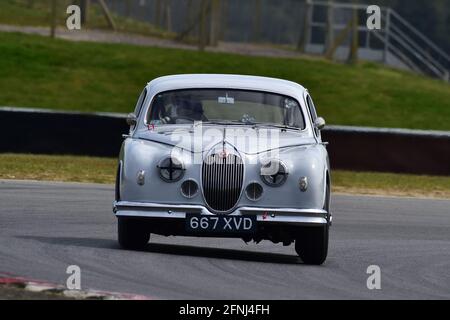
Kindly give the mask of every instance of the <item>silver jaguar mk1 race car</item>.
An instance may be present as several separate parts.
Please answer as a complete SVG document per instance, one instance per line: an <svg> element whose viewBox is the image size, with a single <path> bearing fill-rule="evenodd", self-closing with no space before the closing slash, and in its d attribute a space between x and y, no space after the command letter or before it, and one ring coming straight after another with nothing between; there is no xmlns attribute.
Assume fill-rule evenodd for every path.
<svg viewBox="0 0 450 320"><path fill-rule="evenodd" d="M329 228L332 221L330 209L330 169L327 151L320 132L326 122L317 115L311 96L306 89L296 83L278 79L252 76L191 74L160 77L148 83L139 98L134 113L129 114L127 120L131 130L124 140L120 153L113 210L118 219L118 241L123 248L140 249L146 246L151 234L169 235L242 238L245 242L267 240L287 246L295 242L295 251L306 264L322 264L327 257Z"/></svg>

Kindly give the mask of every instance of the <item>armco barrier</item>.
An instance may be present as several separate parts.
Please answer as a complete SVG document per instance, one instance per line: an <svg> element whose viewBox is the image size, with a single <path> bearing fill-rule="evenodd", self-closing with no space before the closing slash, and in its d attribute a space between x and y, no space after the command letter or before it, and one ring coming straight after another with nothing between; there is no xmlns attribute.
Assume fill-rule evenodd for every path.
<svg viewBox="0 0 450 320"><path fill-rule="evenodd" d="M128 127L125 122L125 116L121 114L98 113L59 112L37 109L9 108L4 106L0 111L0 152L51 154L68 154L113 157L117 156L122 142L122 134L128 132ZM427 131L396 129L383 129L352 127L330 126L323 131L323 140L330 142L328 147L332 168L349 170L395 172L440 175L450 175L450 132Z"/></svg>
<svg viewBox="0 0 450 320"><path fill-rule="evenodd" d="M128 127L125 121L125 116L121 114L93 113L65 112L59 112L37 109L27 109L2 107L0 111L0 152L51 154L65 154L99 156L110 157L117 156L122 142L122 134L128 132Z"/></svg>
<svg viewBox="0 0 450 320"><path fill-rule="evenodd" d="M323 131L323 140L331 142L328 147L331 164L333 168L357 171L374 171L442 175L450 175L450 132L395 129L386 129L351 127L331 126Z"/></svg>

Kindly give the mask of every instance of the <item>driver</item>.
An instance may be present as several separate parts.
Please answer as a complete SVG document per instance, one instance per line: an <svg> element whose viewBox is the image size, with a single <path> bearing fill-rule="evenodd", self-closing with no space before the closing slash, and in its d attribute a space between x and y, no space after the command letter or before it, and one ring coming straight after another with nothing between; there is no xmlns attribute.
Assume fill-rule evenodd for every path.
<svg viewBox="0 0 450 320"><path fill-rule="evenodd" d="M176 112L175 118L180 119L196 121L201 121L205 120L204 111L201 102L197 101L187 100L184 99L182 100L177 101Z"/></svg>

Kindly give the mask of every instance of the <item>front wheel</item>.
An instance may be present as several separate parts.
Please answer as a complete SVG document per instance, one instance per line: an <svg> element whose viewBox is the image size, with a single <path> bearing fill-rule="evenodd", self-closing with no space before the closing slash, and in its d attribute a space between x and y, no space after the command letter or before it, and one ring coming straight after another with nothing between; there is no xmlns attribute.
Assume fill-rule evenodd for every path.
<svg viewBox="0 0 450 320"><path fill-rule="evenodd" d="M327 257L328 249L329 227L330 226L326 225L322 227L305 227L298 231L297 237L295 241L295 249L297 253L305 264L316 265L320 265L324 263Z"/></svg>
<svg viewBox="0 0 450 320"><path fill-rule="evenodd" d="M137 220L123 217L118 217L118 241L121 247L125 249L138 250L143 249L147 244L150 238L150 232L148 232L142 222Z"/></svg>

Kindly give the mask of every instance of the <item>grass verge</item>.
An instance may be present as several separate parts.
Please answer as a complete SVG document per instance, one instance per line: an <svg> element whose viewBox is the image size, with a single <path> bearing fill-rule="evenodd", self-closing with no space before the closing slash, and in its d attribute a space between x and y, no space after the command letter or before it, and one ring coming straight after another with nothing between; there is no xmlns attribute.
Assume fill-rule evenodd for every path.
<svg viewBox="0 0 450 320"><path fill-rule="evenodd" d="M54 181L79 182L106 183L114 183L117 160L112 158L106 158L75 156L33 155L21 154L0 154L0 179L24 179Z"/></svg>
<svg viewBox="0 0 450 320"><path fill-rule="evenodd" d="M357 172L334 170L332 174L333 191L339 193L379 195L420 197L450 198L450 177L442 176L433 176L389 173L367 172Z"/></svg>
<svg viewBox="0 0 450 320"><path fill-rule="evenodd" d="M25 179L55 181L84 182L105 183L110 184L114 183L117 159L74 156L60 156L13 154L0 154L0 179ZM332 176L333 192L355 194L426 197L450 198L450 177L425 176L387 173L375 173L342 171L334 170Z"/></svg>
<svg viewBox="0 0 450 320"><path fill-rule="evenodd" d="M131 112L140 92L148 81L162 75L185 73L231 73L267 76L288 79L302 84L310 90L320 113L330 124L444 130L450 130L450 86L440 81L386 68L372 63L363 63L353 66L335 63L319 59L255 57L232 54L115 44L74 42L32 35L13 33L0 33L0 105L87 111Z"/></svg>

